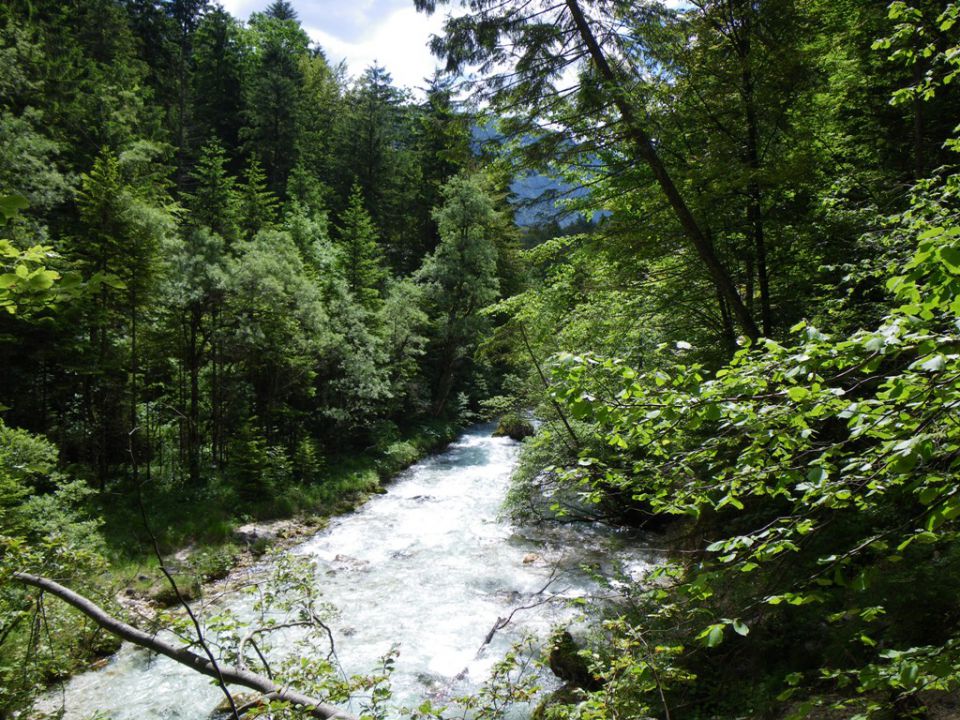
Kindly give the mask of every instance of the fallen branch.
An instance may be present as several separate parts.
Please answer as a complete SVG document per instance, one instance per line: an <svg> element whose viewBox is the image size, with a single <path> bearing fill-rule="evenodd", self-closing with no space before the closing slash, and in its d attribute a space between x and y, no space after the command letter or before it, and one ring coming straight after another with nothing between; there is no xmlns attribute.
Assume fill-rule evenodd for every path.
<svg viewBox="0 0 960 720"><path fill-rule="evenodd" d="M35 587L60 599L78 610L106 630L122 639L167 657L199 673L215 679L219 676L227 683L241 686L263 693L266 699L284 701L303 708L312 716L326 720L357 720L352 714L292 689L277 684L268 678L261 675L227 665L214 665L210 660L187 649L174 646L159 639L114 617L87 598L47 578L19 572L12 575L13 579L23 584Z"/></svg>
<svg viewBox="0 0 960 720"><path fill-rule="evenodd" d="M532 603L514 608L507 617L498 617L477 652L478 658L486 647L493 639L496 633L509 625L516 613L522 610L529 610L547 604L556 600L556 596L550 596L536 601ZM533 593L531 597L539 597L545 592L556 579L560 567L555 565L545 585L538 592Z"/></svg>

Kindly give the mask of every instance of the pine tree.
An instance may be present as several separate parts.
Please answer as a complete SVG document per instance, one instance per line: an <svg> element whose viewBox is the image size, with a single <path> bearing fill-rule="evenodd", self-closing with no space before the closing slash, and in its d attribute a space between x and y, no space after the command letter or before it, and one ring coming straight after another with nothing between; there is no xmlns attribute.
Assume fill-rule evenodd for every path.
<svg viewBox="0 0 960 720"><path fill-rule="evenodd" d="M250 238L260 231L271 227L276 223L279 203L276 197L267 187L266 177L262 167L258 160L252 159L248 164L245 181L239 190L240 202L240 226L244 237Z"/></svg>
<svg viewBox="0 0 960 720"><path fill-rule="evenodd" d="M288 176L298 157L298 117L304 80L301 62L308 54L310 39L296 20L275 18L267 14L255 14L250 21L254 51L248 79L244 86L246 126L241 133L249 153L254 154L262 161L270 189L280 197L285 192Z"/></svg>
<svg viewBox="0 0 960 720"><path fill-rule="evenodd" d="M190 175L193 192L184 194L184 203L190 211L188 222L195 226L205 226L229 243L233 242L238 238L239 230L237 223L237 198L236 180L226 172L227 159L223 147L218 140L212 140L203 147L199 158Z"/></svg>
<svg viewBox="0 0 960 720"><path fill-rule="evenodd" d="M265 11L266 16L279 20L290 20L297 21L298 15L291 3L286 0L274 0Z"/></svg>
<svg viewBox="0 0 960 720"><path fill-rule="evenodd" d="M240 24L218 5L203 17L194 36L192 64L194 68L193 77L194 116L198 137L202 138L217 137L223 146L233 151L239 146L243 106L243 91L242 87L243 69L249 49L245 43Z"/></svg>
<svg viewBox="0 0 960 720"><path fill-rule="evenodd" d="M364 206L362 194L359 185L353 185L347 209L342 216L339 231L342 255L341 265L350 290L360 304L369 309L374 309L380 302L382 284L387 274L383 265L382 253L378 244L376 227Z"/></svg>
<svg viewBox="0 0 960 720"><path fill-rule="evenodd" d="M99 278L99 290L92 296L87 317L93 356L90 360L87 402L91 404L95 426L92 430L91 449L102 489L105 485L110 461L125 457L123 435L137 426L137 405L139 401L139 342L141 312L149 303L159 265L159 248L174 228L163 178L165 170L152 160L155 147L145 145L134 147L119 157L106 148L100 153L89 173L82 175L78 202L84 234L70 246L84 274ZM125 349L119 341L124 332L127 340ZM124 399L129 410L124 412Z"/></svg>
<svg viewBox="0 0 960 720"><path fill-rule="evenodd" d="M438 416L442 414L456 382L458 372L468 361L486 322L479 312L498 297L497 252L493 235L499 220L491 198L478 178L463 175L453 178L443 189L444 205L434 213L442 240L434 252L427 257L417 274L417 280L424 286L434 327L431 352L435 365L433 413Z"/></svg>

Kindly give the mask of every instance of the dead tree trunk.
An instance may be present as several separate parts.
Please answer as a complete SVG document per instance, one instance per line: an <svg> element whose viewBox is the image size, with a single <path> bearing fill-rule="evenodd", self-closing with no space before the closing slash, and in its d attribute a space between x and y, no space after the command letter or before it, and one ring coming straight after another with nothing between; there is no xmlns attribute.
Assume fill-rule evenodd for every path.
<svg viewBox="0 0 960 720"><path fill-rule="evenodd" d="M222 677L225 683L242 686L263 693L265 700L276 700L288 702L304 709L312 716L326 720L357 720L352 714L292 689L278 684L264 676L223 664L214 665L210 660L191 651L165 642L114 617L87 598L47 578L19 572L13 574L13 579L23 584L35 587L60 599L75 608L106 630L122 639L167 657L201 674L214 678Z"/></svg>

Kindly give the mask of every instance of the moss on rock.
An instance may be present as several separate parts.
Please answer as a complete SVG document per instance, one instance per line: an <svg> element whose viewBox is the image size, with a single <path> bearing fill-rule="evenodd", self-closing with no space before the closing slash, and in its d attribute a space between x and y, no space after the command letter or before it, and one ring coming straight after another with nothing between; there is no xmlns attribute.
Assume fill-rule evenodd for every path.
<svg viewBox="0 0 960 720"><path fill-rule="evenodd" d="M519 441L534 434L534 429L531 422L517 413L507 413L501 417L497 427L493 434L496 438L505 436L513 439Z"/></svg>

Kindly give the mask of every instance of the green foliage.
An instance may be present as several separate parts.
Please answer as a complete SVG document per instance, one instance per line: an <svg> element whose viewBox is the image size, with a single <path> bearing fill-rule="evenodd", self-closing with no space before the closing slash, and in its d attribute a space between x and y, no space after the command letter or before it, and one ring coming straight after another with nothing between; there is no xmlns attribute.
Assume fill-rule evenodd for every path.
<svg viewBox="0 0 960 720"><path fill-rule="evenodd" d="M960 73L960 46L957 41L957 23L960 18L960 4L953 2L946 3L938 14L924 12L927 8L898 0L889 5L889 19L896 22L892 35L875 41L874 49L892 50L890 60L917 70L914 84L896 91L891 99L894 104L932 100L938 91L949 85Z"/></svg>
<svg viewBox="0 0 960 720"><path fill-rule="evenodd" d="M364 206L360 186L355 184L351 191L348 207L341 218L339 230L339 243L341 250L341 268L350 290L362 306L372 310L378 306L381 298L381 286L386 275L374 225Z"/></svg>
<svg viewBox="0 0 960 720"><path fill-rule="evenodd" d="M70 272L65 276L47 266L58 261L60 256L49 246L37 244L22 250L9 240L0 237L0 308L10 315L18 315L23 318L53 307L58 303L75 296L82 286L78 274ZM19 195L0 196L0 227L6 226L20 211L29 206L27 200Z"/></svg>
<svg viewBox="0 0 960 720"><path fill-rule="evenodd" d="M90 521L101 516L112 561L120 567L148 554L135 497L145 488L151 521L165 551L193 542L222 544L237 517L343 511L451 433L446 423L420 432L439 378L427 352L440 296L408 277L439 239L432 214L444 182L469 160L469 120L439 86L426 105L396 87L381 67L351 84L345 64L333 65L313 46L289 3L277 2L243 22L201 0L169 3L100 1L70 4L13 1L0 9L0 309L0 406L3 412L0 494L3 572L32 563L83 590L111 582L92 562L100 531ZM31 644L39 628L22 604L27 595L3 585L0 615L2 714L21 709L43 682L73 668L99 640L62 612L46 607L52 630L65 638L50 651ZM42 668L10 681L13 661L34 652ZM457 384L474 383L474 369L463 369ZM399 428L383 443L373 428ZM376 690L372 707L382 706L383 690Z"/></svg>
<svg viewBox="0 0 960 720"><path fill-rule="evenodd" d="M95 647L90 626L62 608L50 608L42 616L36 598L11 581L8 575L17 571L43 573L88 587L88 576L102 570L103 562L99 522L87 513L89 490L84 483L71 480L57 472L57 450L48 440L0 423L0 589L0 708L16 708L43 683L76 667L76 659ZM24 656L39 630L58 639L33 657Z"/></svg>
<svg viewBox="0 0 960 720"><path fill-rule="evenodd" d="M495 436L506 436L516 440L522 440L534 434L534 429L529 419L518 413L512 412L506 414L501 417L494 433Z"/></svg>
<svg viewBox="0 0 960 720"><path fill-rule="evenodd" d="M239 191L240 215L240 227L247 239L251 238L262 230L270 229L277 222L277 210L278 202L276 197L267 187L267 180L260 162L254 159L248 164L245 181Z"/></svg>
<svg viewBox="0 0 960 720"><path fill-rule="evenodd" d="M184 203L190 212L189 224L205 226L229 242L237 240L239 232L237 225L238 200L235 179L226 171L227 159L223 146L217 141L211 141L202 148L200 156L190 176L194 184L194 192L184 195ZM247 229L265 223L261 216L269 217L269 211L260 209L259 203L267 203L258 196L258 188L249 185L256 180L248 176L248 182L244 189ZM255 169L251 166L250 173L256 173Z"/></svg>
<svg viewBox="0 0 960 720"><path fill-rule="evenodd" d="M489 320L480 312L498 297L497 252L494 237L498 221L492 198L479 178L464 175L455 177L443 189L444 205L435 212L441 239L437 249L427 257L416 276L418 282L423 286L429 314L433 324L431 342L438 360L436 389L433 410L437 416L443 411L453 389L457 372L468 361Z"/></svg>
<svg viewBox="0 0 960 720"><path fill-rule="evenodd" d="M959 437L951 412L958 398L956 336L960 323L960 283L954 260L960 232L951 200L958 179L951 175L944 188L919 187L912 208L892 231L915 248L912 259L894 269L886 284L896 302L877 328L833 338L804 322L795 326L791 342L763 341L759 347L744 349L714 375L688 359L688 345L679 343L671 363L640 371L618 360L590 356L561 355L553 369L554 396L573 418L593 426L592 438L563 473L563 482L601 497L617 489L654 513L694 518L712 538L699 560L678 567L673 581L649 584L643 596L658 607L646 629L655 644L685 644L679 665L702 674L707 656L693 649L695 641L708 649L734 641L734 653L778 653L777 670L794 678L784 694L856 691L860 696L891 692L905 701L923 689L953 690L960 683L953 654L957 629L952 619L937 627L894 620L930 602L927 563L953 564L957 537L955 502L948 478L956 472ZM792 622L807 628L807 657L776 641L777 628ZM869 714L882 708L853 695L845 705ZM686 617L697 622L691 630L665 629ZM629 692L652 695L654 688L631 682ZM828 622L811 630L812 612Z"/></svg>
<svg viewBox="0 0 960 720"><path fill-rule="evenodd" d="M194 34L192 45L192 63L193 71L191 78L194 102L193 114L198 128L197 136L204 139L214 137L226 147L235 149L239 144L242 117L244 65L248 47L239 22L218 5L203 15Z"/></svg>
<svg viewBox="0 0 960 720"><path fill-rule="evenodd" d="M278 195L284 192L289 174L297 159L298 130L297 117L303 79L301 61L307 54L310 39L296 20L287 13L274 14L269 11L252 15L249 25L251 52L248 62L248 75L244 81L246 127L241 130L241 137L245 140L252 155L260 158L266 171L266 180L271 191Z"/></svg>

